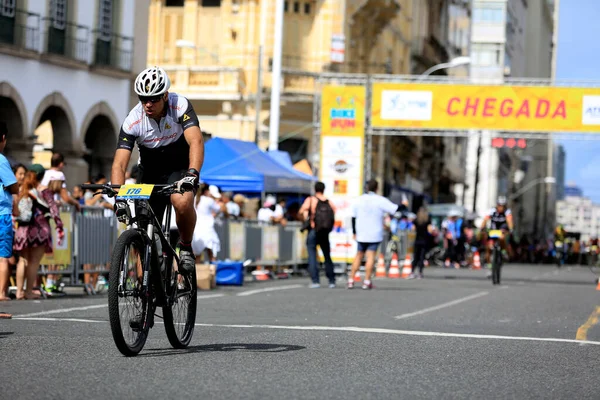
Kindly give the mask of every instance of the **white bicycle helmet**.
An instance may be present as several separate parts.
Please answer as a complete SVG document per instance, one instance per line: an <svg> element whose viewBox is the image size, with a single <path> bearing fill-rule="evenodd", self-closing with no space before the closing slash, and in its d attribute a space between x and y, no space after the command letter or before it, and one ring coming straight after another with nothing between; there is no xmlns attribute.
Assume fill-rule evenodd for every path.
<svg viewBox="0 0 600 400"><path fill-rule="evenodd" d="M145 69L136 78L134 85L134 89L137 95L142 96L157 96L166 93L170 87L170 80L164 69L156 66Z"/></svg>

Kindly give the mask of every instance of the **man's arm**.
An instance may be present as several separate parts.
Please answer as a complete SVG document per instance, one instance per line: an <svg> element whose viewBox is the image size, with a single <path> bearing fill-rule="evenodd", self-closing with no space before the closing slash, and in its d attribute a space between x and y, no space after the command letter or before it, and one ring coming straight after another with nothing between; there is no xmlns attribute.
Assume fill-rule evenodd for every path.
<svg viewBox="0 0 600 400"><path fill-rule="evenodd" d="M192 168L200 172L204 161L204 142L198 119L192 105L188 99L186 111L179 118L179 122L183 129L185 139L190 147L189 154L189 168Z"/></svg>
<svg viewBox="0 0 600 400"><path fill-rule="evenodd" d="M310 201L311 197L307 197L304 202L299 211L298 210L298 215L301 215L304 220L306 220L308 216L309 207L310 205Z"/></svg>
<svg viewBox="0 0 600 400"><path fill-rule="evenodd" d="M7 191L12 195L17 195L19 192L19 185L18 183L14 183L6 188Z"/></svg>
<svg viewBox="0 0 600 400"><path fill-rule="evenodd" d="M482 223L480 229L483 230L485 229L490 218L489 215L486 215L484 218Z"/></svg>
<svg viewBox="0 0 600 400"><path fill-rule="evenodd" d="M118 185L123 185L125 181L126 170L130 160L131 154L131 150L124 148L118 148L115 153L115 154L111 171L111 183Z"/></svg>
<svg viewBox="0 0 600 400"><path fill-rule="evenodd" d="M510 231L513 231L514 226L513 222L513 218L512 214L508 214L507 217L507 223Z"/></svg>

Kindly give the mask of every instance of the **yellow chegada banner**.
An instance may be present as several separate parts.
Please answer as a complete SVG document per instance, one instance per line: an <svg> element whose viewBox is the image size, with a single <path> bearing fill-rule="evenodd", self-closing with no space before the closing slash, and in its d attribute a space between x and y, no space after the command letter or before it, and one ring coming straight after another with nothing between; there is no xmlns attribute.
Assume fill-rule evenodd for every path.
<svg viewBox="0 0 600 400"><path fill-rule="evenodd" d="M327 135L352 136L363 136L365 127L366 94L366 90L364 86L338 86L328 85L323 88L321 96L321 134Z"/></svg>
<svg viewBox="0 0 600 400"><path fill-rule="evenodd" d="M600 132L600 88L539 87L535 86L487 86L475 85L377 83L373 84L372 116L372 126L380 128L443 129L482 129L506 131L556 132Z"/></svg>

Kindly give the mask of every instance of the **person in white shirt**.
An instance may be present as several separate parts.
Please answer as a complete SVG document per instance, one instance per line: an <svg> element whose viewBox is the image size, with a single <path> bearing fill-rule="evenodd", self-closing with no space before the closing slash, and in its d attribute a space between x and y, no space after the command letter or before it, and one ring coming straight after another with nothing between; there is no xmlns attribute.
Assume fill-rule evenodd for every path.
<svg viewBox="0 0 600 400"><path fill-rule="evenodd" d="M221 198L221 194L216 186L203 184L197 194L195 202L195 207L197 218L192 241L192 249L196 257L196 263L200 262L201 253L206 250L208 261L210 263L216 260L216 256L220 249L220 240L215 228L215 216L220 212L224 211L225 207L222 203L215 201Z"/></svg>
<svg viewBox="0 0 600 400"><path fill-rule="evenodd" d="M232 201L232 194L231 192L227 192L222 194L222 199L227 211L228 216L234 219L236 219L240 217L240 209L239 205Z"/></svg>
<svg viewBox="0 0 600 400"><path fill-rule="evenodd" d="M63 171L65 164L63 155L59 153L53 153L51 160L51 168L46 170L42 179L41 185L48 186L50 181L58 180L63 182L63 187L60 193L60 197L64 203L70 204L74 206L78 212L81 208L81 207L78 201L71 196L67 190L66 179Z"/></svg>
<svg viewBox="0 0 600 400"><path fill-rule="evenodd" d="M264 223L272 223L275 218L275 204L272 199L268 197L263 204L263 207L259 209L257 216L257 220Z"/></svg>
<svg viewBox="0 0 600 400"><path fill-rule="evenodd" d="M364 289L372 289L371 277L375 260L375 256L380 243L382 242L384 233L384 218L386 214L394 214L398 209L398 205L392 202L386 198L376 194L378 183L376 180L372 179L367 182L367 193L361 195L353 205L352 210L352 226L355 240L357 241L357 253L353 262L351 272L348 278L348 290L354 287L354 277L360 266L363 258L366 254L366 268L365 278L362 287Z"/></svg>

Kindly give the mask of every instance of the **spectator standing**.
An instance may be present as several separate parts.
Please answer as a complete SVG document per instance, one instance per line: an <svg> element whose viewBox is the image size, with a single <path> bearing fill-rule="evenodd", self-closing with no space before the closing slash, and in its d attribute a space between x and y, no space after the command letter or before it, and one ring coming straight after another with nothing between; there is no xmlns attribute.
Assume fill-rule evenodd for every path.
<svg viewBox="0 0 600 400"><path fill-rule="evenodd" d="M199 262L203 251L206 251L207 257L209 263L215 261L217 253L220 251L220 240L214 227L215 223L215 216L220 212L225 211L225 205L216 201L222 197L217 187L213 185L202 184L196 196L195 206L197 218L193 236L192 245L193 252L196 256L196 262Z"/></svg>
<svg viewBox="0 0 600 400"><path fill-rule="evenodd" d="M232 200L232 194L231 192L227 192L222 194L222 200L225 205L227 212L227 213L230 218L237 219L240 217L240 206Z"/></svg>
<svg viewBox="0 0 600 400"><path fill-rule="evenodd" d="M19 185L7 159L3 153L7 142L8 128L4 122L0 120L0 183L1 187L0 196L0 301L11 300L8 296L8 284L10 275L8 259L12 256L14 235L12 214L13 212L13 195L18 194L19 190ZM0 313L2 318L10 318L10 314L4 314Z"/></svg>
<svg viewBox="0 0 600 400"><path fill-rule="evenodd" d="M331 256L331 252L329 238L329 234L333 228L335 217L335 207L324 195L325 186L323 182L316 182L314 187L315 189L315 195L307 198L300 209L298 214L303 216L308 223L307 248L309 256L309 270L312 282L311 288L320 288L320 279L317 258L317 245L321 248L325 261L325 272L329 282L329 288L335 288L335 279L334 268Z"/></svg>
<svg viewBox="0 0 600 400"><path fill-rule="evenodd" d="M371 277L375 260L375 256L380 243L383 239L384 229L384 218L386 214L394 214L398 209L398 205L392 202L388 199L375 193L378 187L378 182L374 179L367 181L367 193L361 195L352 207L352 223L354 238L357 242L357 253L353 262L351 272L348 278L348 289L354 288L354 276L359 269L363 258L366 254L366 272L362 287L364 289L372 289Z"/></svg>
<svg viewBox="0 0 600 400"><path fill-rule="evenodd" d="M272 198L268 197L263 204L263 207L259 209L257 216L257 220L264 223L271 223L275 222L275 210L276 208Z"/></svg>
<svg viewBox="0 0 600 400"><path fill-rule="evenodd" d="M62 189L60 193L60 197L65 204L72 204L79 212L81 207L78 201L71 197L67 190L66 178L64 174L63 170L65 166L64 156L60 153L54 153L51 158L51 168L45 171L43 178L40 185L48 187L51 180L58 180L63 182Z"/></svg>
<svg viewBox="0 0 600 400"><path fill-rule="evenodd" d="M233 198L233 202L239 206L240 212L239 217L242 218L247 218L247 214L244 209L245 204L249 201L248 200L244 195L240 194L236 194Z"/></svg>
<svg viewBox="0 0 600 400"><path fill-rule="evenodd" d="M48 218L53 218L55 222L59 241L64 237L63 225L59 215L58 207L54 199L54 193L48 188L41 184L40 180L44 175L44 168L39 164L34 164L30 168L19 194L19 211L21 216L15 237L15 250L20 251L21 255L17 268L17 299L29 298L36 298L32 291L37 275L40 262L45 253L52 253L52 246L51 229ZM25 278L27 282L24 294L23 285ZM61 184L57 182L57 193L61 188ZM25 214L31 217L26 219Z"/></svg>

